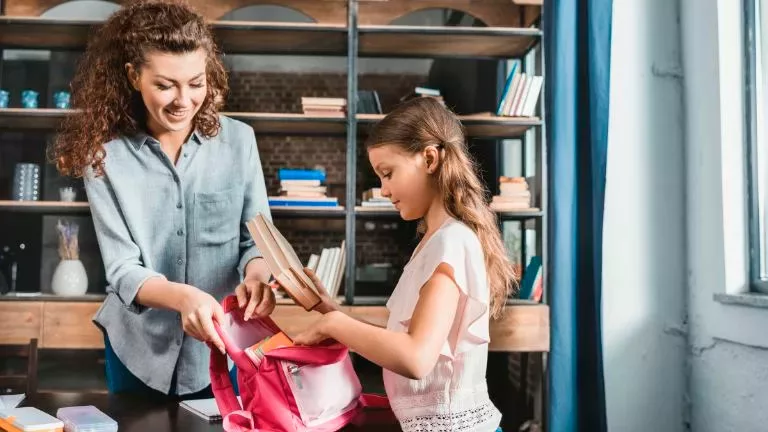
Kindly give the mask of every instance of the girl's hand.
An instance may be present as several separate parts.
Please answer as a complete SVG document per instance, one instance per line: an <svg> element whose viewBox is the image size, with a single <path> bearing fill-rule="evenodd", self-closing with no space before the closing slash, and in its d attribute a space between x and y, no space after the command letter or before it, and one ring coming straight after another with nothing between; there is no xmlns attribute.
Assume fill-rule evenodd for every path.
<svg viewBox="0 0 768 432"><path fill-rule="evenodd" d="M323 341L332 337L330 334L330 327L332 320L336 319L336 315L343 312L333 311L324 315L309 328L292 339L296 345L316 345Z"/></svg>
<svg viewBox="0 0 768 432"><path fill-rule="evenodd" d="M211 344L219 349L223 353L225 353L225 346L215 329L213 323L214 318L220 324L224 319L224 313L222 308L218 301L209 294L197 288L188 285L180 306L179 311L181 315L183 330L189 335L201 341Z"/></svg>
<svg viewBox="0 0 768 432"><path fill-rule="evenodd" d="M338 304L329 296L326 289L318 278L315 272L309 268L304 268L305 273L312 281L318 289L318 293L321 299L321 301L313 310L317 311L323 314L326 314L330 312L339 310Z"/></svg>
<svg viewBox="0 0 768 432"><path fill-rule="evenodd" d="M244 318L247 321L255 315L259 317L269 316L275 308L276 301L272 286L254 279L245 279L235 290L235 294L238 300L238 305L241 309L245 307Z"/></svg>

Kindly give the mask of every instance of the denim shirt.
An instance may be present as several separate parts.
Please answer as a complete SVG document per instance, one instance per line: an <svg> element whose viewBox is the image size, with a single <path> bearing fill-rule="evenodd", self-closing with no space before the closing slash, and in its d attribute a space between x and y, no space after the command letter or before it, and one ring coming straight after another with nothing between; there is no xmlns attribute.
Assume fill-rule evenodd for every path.
<svg viewBox="0 0 768 432"><path fill-rule="evenodd" d="M260 255L244 223L260 212L270 217L265 183L253 129L241 122L220 115L221 129L217 136L210 138L194 133L182 147L177 163L173 163L162 150L157 140L145 134L132 137L119 137L105 144L104 174L97 177L91 169L86 172L85 185L98 241L106 271L107 297L93 319L106 333L117 356L133 374L153 389L166 393L171 391L172 377L176 374L176 394L185 394L200 391L209 385L209 347L183 333L180 314L174 311L140 306L135 300L138 290L147 279L158 276L197 287L219 300L232 293L241 280L248 261Z"/></svg>

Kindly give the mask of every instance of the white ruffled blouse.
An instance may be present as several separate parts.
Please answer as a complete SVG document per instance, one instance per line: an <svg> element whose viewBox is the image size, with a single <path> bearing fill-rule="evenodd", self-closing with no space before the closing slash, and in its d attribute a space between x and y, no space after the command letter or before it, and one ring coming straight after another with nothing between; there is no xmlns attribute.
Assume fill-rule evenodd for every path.
<svg viewBox="0 0 768 432"><path fill-rule="evenodd" d="M450 217L422 246L407 264L387 305L389 316L387 329L406 333L421 289L442 262L452 267L455 281L461 293L453 325L434 368L427 376L419 380L413 380L385 370L383 378L388 398L404 431L469 431L488 432L495 431L500 424L501 414L489 399L486 380L489 334L489 312L490 294L482 247L476 234L466 225Z"/></svg>

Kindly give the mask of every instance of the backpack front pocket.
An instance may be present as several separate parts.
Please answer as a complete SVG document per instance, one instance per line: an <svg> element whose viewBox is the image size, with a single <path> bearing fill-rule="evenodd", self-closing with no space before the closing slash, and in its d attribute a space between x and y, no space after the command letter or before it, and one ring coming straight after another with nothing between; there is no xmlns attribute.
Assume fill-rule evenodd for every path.
<svg viewBox="0 0 768 432"><path fill-rule="evenodd" d="M309 427L319 424L336 417L357 406L357 401L362 390L349 357L347 355L342 361L326 365L300 365L282 360L282 368L289 386L292 391L298 410L303 422Z"/></svg>

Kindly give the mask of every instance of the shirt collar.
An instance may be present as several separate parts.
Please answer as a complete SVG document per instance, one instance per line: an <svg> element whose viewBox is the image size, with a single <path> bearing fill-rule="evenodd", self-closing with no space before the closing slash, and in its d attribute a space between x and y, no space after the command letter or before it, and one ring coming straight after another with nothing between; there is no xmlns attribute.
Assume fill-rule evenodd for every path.
<svg viewBox="0 0 768 432"><path fill-rule="evenodd" d="M133 136L128 138L128 140L133 146L137 151L141 150L142 146L147 143L158 142L157 140L145 132L143 131L139 131ZM206 138L196 130L191 134L191 140L197 142L199 146L210 139Z"/></svg>

